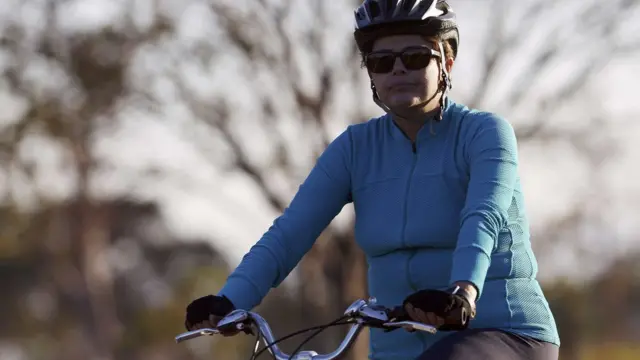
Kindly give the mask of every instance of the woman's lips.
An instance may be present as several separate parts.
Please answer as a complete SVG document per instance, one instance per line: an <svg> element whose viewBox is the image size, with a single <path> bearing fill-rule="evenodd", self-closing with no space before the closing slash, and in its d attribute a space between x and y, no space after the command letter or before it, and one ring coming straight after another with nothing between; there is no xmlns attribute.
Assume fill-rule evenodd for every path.
<svg viewBox="0 0 640 360"><path fill-rule="evenodd" d="M416 85L415 83L410 83L406 82L408 83L399 83L393 84L389 86L389 89L393 91L395 90L399 90L414 89Z"/></svg>

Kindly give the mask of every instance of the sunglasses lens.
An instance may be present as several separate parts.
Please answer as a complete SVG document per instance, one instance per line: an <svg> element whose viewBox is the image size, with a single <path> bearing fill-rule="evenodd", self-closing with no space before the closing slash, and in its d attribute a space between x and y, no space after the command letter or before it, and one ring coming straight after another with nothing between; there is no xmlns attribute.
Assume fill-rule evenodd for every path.
<svg viewBox="0 0 640 360"><path fill-rule="evenodd" d="M407 49L398 55L405 68L408 70L419 70L427 67L431 59L434 55L430 50L424 49ZM379 53L377 54L370 54L366 59L366 66L371 73L388 73L392 71L395 64L396 55L392 53L386 54Z"/></svg>
<svg viewBox="0 0 640 360"><path fill-rule="evenodd" d="M401 60L407 70L417 70L425 68L429 63L432 56L431 52L423 50L410 50L402 53Z"/></svg>
<svg viewBox="0 0 640 360"><path fill-rule="evenodd" d="M366 66L370 72L375 73L386 73L390 72L393 68L395 61L395 56L391 54L377 54L375 55L371 55L367 56L366 61Z"/></svg>

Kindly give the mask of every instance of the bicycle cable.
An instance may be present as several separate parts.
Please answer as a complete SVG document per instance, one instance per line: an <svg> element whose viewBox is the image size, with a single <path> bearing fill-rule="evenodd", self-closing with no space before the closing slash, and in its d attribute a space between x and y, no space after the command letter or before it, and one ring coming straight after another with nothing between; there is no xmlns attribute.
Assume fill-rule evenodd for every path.
<svg viewBox="0 0 640 360"><path fill-rule="evenodd" d="M296 331L287 335L277 339L271 343L265 345L266 346L256 353L254 349L254 355L252 355L251 360L255 360L261 354L275 345L283 341L300 334L311 331L316 330L318 331L311 335L306 339L302 343L293 353L290 358L295 355L305 343L306 343L321 332L326 329L333 326L346 325L352 323L351 321L345 321L345 319L348 319L348 316L343 316L327 324L315 326L308 328ZM258 329L258 336L263 336L262 332Z"/></svg>
<svg viewBox="0 0 640 360"><path fill-rule="evenodd" d="M317 330L303 341L300 344L292 353L289 358L289 360L292 360L296 354L297 353L302 349L302 347L312 339L323 331L332 326L341 325L342 325L340 322L350 317L346 316L343 316L328 324L324 327Z"/></svg>
<svg viewBox="0 0 640 360"><path fill-rule="evenodd" d="M255 343L254 345L253 354L250 360L255 360L256 358L256 351L258 351L260 344L260 342L263 337L263 335L261 331L257 331Z"/></svg>

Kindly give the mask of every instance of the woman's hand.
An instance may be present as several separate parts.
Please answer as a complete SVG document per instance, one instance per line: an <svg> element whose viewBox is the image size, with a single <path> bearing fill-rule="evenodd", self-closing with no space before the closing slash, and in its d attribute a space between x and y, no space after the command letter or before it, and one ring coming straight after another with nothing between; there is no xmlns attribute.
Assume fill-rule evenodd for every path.
<svg viewBox="0 0 640 360"><path fill-rule="evenodd" d="M408 296L403 303L404 308L408 315L412 320L427 324L443 330L460 330L466 328L470 319L475 316L475 299L477 296L477 291L471 283L455 283L455 285L465 292L448 292L436 290L422 290Z"/></svg>
<svg viewBox="0 0 640 360"><path fill-rule="evenodd" d="M426 312L418 308L414 307L410 302L405 305L405 309L408 315L412 320L439 328L440 327L445 324L444 318L437 315L433 312Z"/></svg>
<svg viewBox="0 0 640 360"><path fill-rule="evenodd" d="M192 301L187 307L185 318L185 328L190 331L206 328L216 328L218 323L222 318L235 309L235 307L228 298L223 296L208 295ZM239 331L233 330L222 332L222 335L227 336L235 335Z"/></svg>

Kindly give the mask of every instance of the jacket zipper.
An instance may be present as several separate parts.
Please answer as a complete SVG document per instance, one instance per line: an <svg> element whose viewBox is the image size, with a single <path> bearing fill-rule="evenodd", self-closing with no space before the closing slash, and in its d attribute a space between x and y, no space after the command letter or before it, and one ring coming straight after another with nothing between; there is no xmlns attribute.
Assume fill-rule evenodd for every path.
<svg viewBox="0 0 640 360"><path fill-rule="evenodd" d="M401 243L404 248L406 246L406 242L405 235L407 223L409 198L412 180L416 165L417 159L417 149L416 144L414 141L412 144L412 150L413 156L411 169L409 177L407 183L405 194L405 201L403 217L403 224L401 236Z"/></svg>
<svg viewBox="0 0 640 360"><path fill-rule="evenodd" d="M416 142L412 142L412 150L413 156L411 169L409 177L407 183L405 194L405 201L403 217L403 224L401 236L401 244L404 249L406 246L406 230L408 219L408 212L411 184L415 169L417 161L417 147ZM413 256L409 256L406 263L406 269L405 271L408 284L413 288L414 287L411 280L410 273L410 261Z"/></svg>

